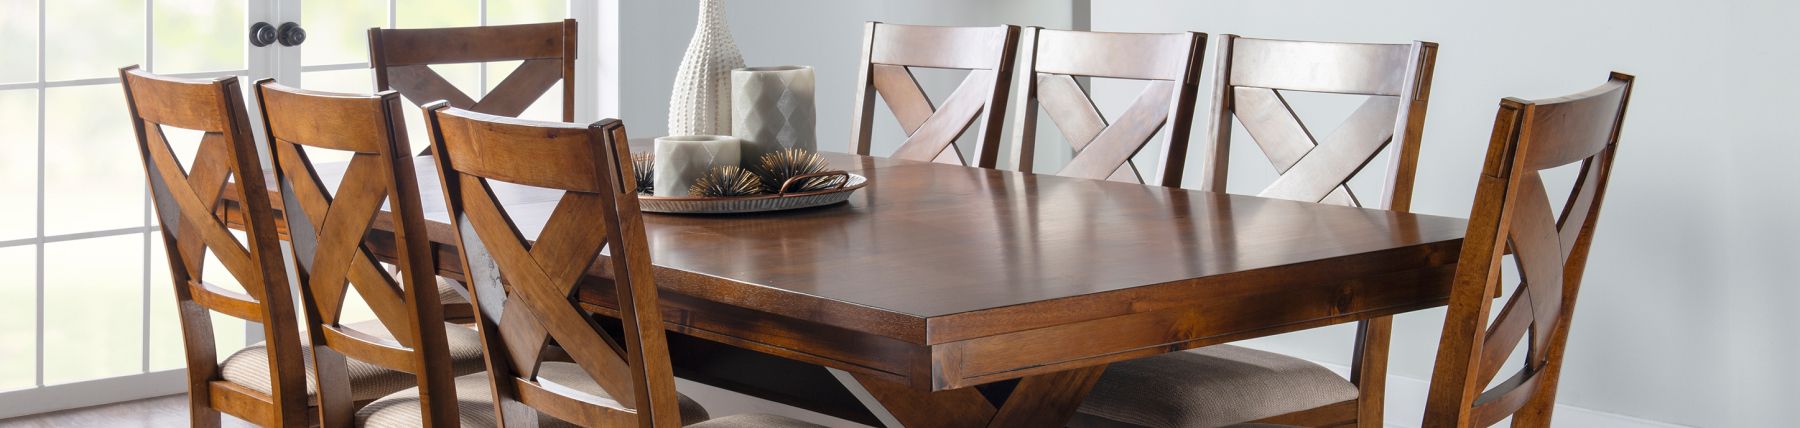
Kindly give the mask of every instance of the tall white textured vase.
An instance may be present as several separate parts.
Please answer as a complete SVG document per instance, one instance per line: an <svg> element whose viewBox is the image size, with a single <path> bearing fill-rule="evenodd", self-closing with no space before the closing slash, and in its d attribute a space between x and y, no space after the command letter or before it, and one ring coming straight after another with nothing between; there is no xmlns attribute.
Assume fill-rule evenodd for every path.
<svg viewBox="0 0 1800 428"><path fill-rule="evenodd" d="M744 61L730 34L724 15L723 0L700 0L699 16L695 32L678 70L671 96L668 123L669 135L731 135L731 70L744 67Z"/></svg>

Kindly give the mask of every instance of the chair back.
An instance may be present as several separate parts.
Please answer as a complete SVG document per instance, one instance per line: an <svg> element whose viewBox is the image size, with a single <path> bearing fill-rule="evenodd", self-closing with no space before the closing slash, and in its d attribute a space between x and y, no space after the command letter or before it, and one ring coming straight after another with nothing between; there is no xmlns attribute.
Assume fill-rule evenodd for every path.
<svg viewBox="0 0 1800 428"><path fill-rule="evenodd" d="M119 70L127 103L169 262L187 359L189 397L195 421L214 419L220 411L266 426L305 426L308 416L305 370L298 327L272 209L238 81L233 76L209 80L178 79L153 75L132 66ZM262 324L269 356L271 391L268 395L222 379L213 339L211 312ZM194 155L185 167L166 137L164 126L204 132ZM237 191L245 216L231 220L241 223L246 237L240 241L218 215L222 194ZM203 269L209 252L245 290L241 294L207 281Z"/></svg>
<svg viewBox="0 0 1800 428"><path fill-rule="evenodd" d="M575 66L578 32L576 20L567 19L559 22L493 26L415 29L393 29L371 28L368 34L372 67L375 71L377 90L394 89L419 106L443 99L454 107L501 116L516 117L521 114L558 82L562 82L562 121L574 120L575 92ZM481 63L480 62L523 61L515 70L479 100L461 91L429 66L436 64Z"/></svg>
<svg viewBox="0 0 1800 428"><path fill-rule="evenodd" d="M1242 124L1279 176L1259 196L1351 206L1365 206L1346 184L1395 140L1381 205L1383 209L1408 212L1437 48L1436 43L1386 44L1335 43L1244 38L1227 34L1219 44L1212 124L1208 146L1209 172L1203 177L1202 190L1226 192L1233 119ZM1368 95L1367 99L1335 129L1320 138L1299 119L1283 94L1291 92L1305 92Z"/></svg>
<svg viewBox="0 0 1800 428"><path fill-rule="evenodd" d="M1581 93L1544 100L1502 99L1459 258L1428 399L1424 427L1488 426L1510 416L1515 426L1548 426L1572 314L1606 188L1634 77L1615 71L1604 85ZM1575 183L1560 211L1552 205L1540 171L1579 162ZM1490 309L1501 292L1501 262L1506 254L1513 255L1520 277L1497 316L1490 322ZM1500 372L1503 364L1522 340L1528 348L1520 371L1490 389L1486 388Z"/></svg>
<svg viewBox="0 0 1800 428"><path fill-rule="evenodd" d="M855 153L870 156L875 98L877 94L885 102L908 137L893 154L893 158L993 168L996 162L1020 27L1009 25L990 27L945 27L906 25L869 22L866 27L856 103L859 109L852 125ZM915 68L970 70L959 86L939 104L934 104L919 85L911 70ZM973 163L965 162L955 143L973 124L978 128Z"/></svg>
<svg viewBox="0 0 1800 428"><path fill-rule="evenodd" d="M1033 172L1038 111L1041 106L1070 144L1073 157L1056 175L1141 183L1147 183L1132 158L1168 125L1154 178L1147 182L1175 188L1181 184L1206 34L1193 32L1160 34L1095 32L1048 30L1034 27L1026 29L1023 41L1026 59L1014 134L1016 146L1014 163L1021 172ZM1150 81L1147 86L1123 113L1109 122L1093 103L1077 77L1099 77Z"/></svg>
<svg viewBox="0 0 1800 428"><path fill-rule="evenodd" d="M635 185L632 163L623 124L611 119L588 125L523 121L452 108L440 103L427 107L427 121L449 209L461 243L460 250L472 289L503 426L536 426L537 411L584 426L681 426L677 398ZM509 211L495 196L493 187L501 182L564 191L534 242L522 236ZM590 272L610 272L623 325L623 341L616 341L570 298ZM556 343L612 400L607 400L539 380L538 372L550 343ZM609 249L604 265L595 264L602 248Z"/></svg>
<svg viewBox="0 0 1800 428"><path fill-rule="evenodd" d="M398 94L390 90L374 95L335 94L290 88L268 79L257 82L257 93L291 242L320 393L319 402L322 426L349 426L355 417L346 357L416 375L423 406L423 427L458 420L452 370L429 239L423 215L413 161L409 154ZM341 325L344 302L352 289L367 304L391 338ZM351 158L334 189L321 180L307 152L308 147L351 152ZM393 241L377 249L367 237L377 222L391 224ZM396 278L381 266L377 253L391 257L400 277Z"/></svg>

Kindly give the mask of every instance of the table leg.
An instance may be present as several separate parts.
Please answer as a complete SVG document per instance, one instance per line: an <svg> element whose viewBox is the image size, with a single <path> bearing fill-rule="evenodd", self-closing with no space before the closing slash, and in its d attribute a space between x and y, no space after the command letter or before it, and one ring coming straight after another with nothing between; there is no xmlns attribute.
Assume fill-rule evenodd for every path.
<svg viewBox="0 0 1800 428"><path fill-rule="evenodd" d="M918 391L907 386L860 374L851 375L898 422L907 427L1058 427L1066 424L1104 371L1104 364L1023 378L997 409L974 387L932 392Z"/></svg>

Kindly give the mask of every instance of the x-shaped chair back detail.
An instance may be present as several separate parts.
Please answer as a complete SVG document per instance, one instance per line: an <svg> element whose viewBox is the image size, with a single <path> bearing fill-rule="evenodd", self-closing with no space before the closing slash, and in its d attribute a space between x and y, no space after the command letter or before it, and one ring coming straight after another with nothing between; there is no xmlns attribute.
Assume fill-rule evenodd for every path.
<svg viewBox="0 0 1800 428"><path fill-rule="evenodd" d="M283 204L316 366L322 426L349 426L355 418L345 357L416 375L424 399L423 426L458 420L452 373L431 250L401 112L399 95L391 90L375 95L336 94L290 88L265 79L255 85ZM340 325L343 306L352 287L394 339ZM321 180L306 152L308 147L351 152L351 157L334 192ZM395 264L402 274L399 280L384 270L365 239L377 222L393 225Z"/></svg>
<svg viewBox="0 0 1800 428"><path fill-rule="evenodd" d="M308 418L305 371L297 322L272 211L239 84L234 76L208 80L175 79L152 75L132 66L119 70L166 250L178 305L187 360L190 412L194 426L218 426L220 411L265 426L305 426ZM273 378L269 395L222 379L213 339L211 311L262 324ZM184 166L164 134L165 126L204 132L190 164ZM230 219L243 225L247 238L241 242L216 214L225 191L239 191L245 217ZM203 269L208 252L245 288L242 294L205 281Z"/></svg>
<svg viewBox="0 0 1800 428"><path fill-rule="evenodd" d="M573 121L575 104L575 68L578 28L574 18L557 22L494 26L414 29L393 29L371 28L368 34L372 67L375 71L377 90L395 90L418 106L441 100L448 102L450 106L498 116L518 117L558 82L562 82L562 121ZM436 64L483 63L500 61L522 61L515 70L479 100L463 92L429 66Z"/></svg>
<svg viewBox="0 0 1800 428"><path fill-rule="evenodd" d="M870 22L866 24L864 49L858 79L857 105L859 109L852 126L856 154L870 155L875 95L885 102L908 137L890 157L901 159L967 165L955 143L972 125L978 126L973 166L994 168L998 157L998 148L1020 27L1010 25L994 27L942 27L905 25ZM934 104L914 78L913 68L957 69L970 70L964 81L940 104Z"/></svg>
<svg viewBox="0 0 1800 428"><path fill-rule="evenodd" d="M1604 85L1565 97L1531 101L1508 97L1501 102L1459 259L1431 385L1424 427L1488 426L1512 416L1514 426L1549 426L1568 329L1611 169L1634 77L1614 71ZM1560 213L1552 204L1540 171L1579 162L1579 172ZM1497 316L1489 323L1490 310L1500 291L1502 258L1511 252L1521 277ZM1484 391L1522 340L1528 346L1523 366L1513 376Z"/></svg>
<svg viewBox="0 0 1800 428"><path fill-rule="evenodd" d="M1398 136L1388 174L1381 208L1408 212L1437 47L1435 43L1387 44L1338 43L1244 38L1227 34L1219 42L1211 137L1208 144L1209 172L1203 177L1202 190L1226 192L1233 118L1237 118L1281 177L1260 192L1260 196L1352 206L1364 206L1346 184ZM1287 91L1367 95L1368 99L1334 130L1319 140L1300 120L1282 94Z"/></svg>
<svg viewBox="0 0 1800 428"><path fill-rule="evenodd" d="M677 399L635 186L626 134L620 121L610 119L590 125L523 121L451 108L441 103L426 106L433 148L472 289L502 423L506 426L536 426L535 416L538 411L585 426L680 426ZM496 181L565 191L534 242L521 235L507 209L495 198L492 188ZM573 293L591 269L611 271L625 333L622 343L606 333L572 300ZM538 372L547 344L558 344L613 400L605 400L539 381ZM603 247L610 249L606 267L595 263Z"/></svg>
<svg viewBox="0 0 1800 428"><path fill-rule="evenodd" d="M1037 117L1040 106L1070 144L1074 156L1056 175L1084 178L1147 183L1133 159L1167 124L1167 128L1154 178L1147 182L1169 187L1181 186L1206 33L1116 33L1048 30L1032 27L1026 29L1022 41L1026 57L1014 134L1016 146L1014 164L1021 172L1034 172ZM1076 77L1099 77L1149 81L1146 87L1124 112L1110 121L1102 115Z"/></svg>

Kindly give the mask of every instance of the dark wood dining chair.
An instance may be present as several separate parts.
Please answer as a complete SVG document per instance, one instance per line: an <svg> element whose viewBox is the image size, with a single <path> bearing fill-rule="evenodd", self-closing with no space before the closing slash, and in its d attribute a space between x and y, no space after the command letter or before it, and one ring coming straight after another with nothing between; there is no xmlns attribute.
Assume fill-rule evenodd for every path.
<svg viewBox="0 0 1800 428"><path fill-rule="evenodd" d="M1180 187L1182 179L1206 33L1116 33L1049 30L1033 27L1025 29L1022 44L1025 54L1014 137L1016 146L1014 164L1020 172L1034 172L1038 110L1042 107L1070 145L1073 158L1055 175ZM1145 88L1126 110L1110 121L1101 114L1077 78L1098 77L1149 81ZM1146 181L1132 159L1166 126L1166 132L1154 177Z"/></svg>
<svg viewBox="0 0 1800 428"><path fill-rule="evenodd" d="M337 94L293 89L266 78L256 84L257 96L280 192L292 249L318 389L321 426L351 426L357 405L415 386L424 392L419 417L408 421L417 426L440 426L459 419L453 377L484 369L479 334L472 328L447 323L443 295L460 296L455 290L446 290L437 277L398 94L390 90L374 95ZM309 148L351 152L340 183L322 182L308 154ZM377 320L357 323L342 323L344 304L352 289L372 311ZM393 224L392 246L374 247L365 238L376 221ZM398 277L384 270L376 254L392 254Z"/></svg>
<svg viewBox="0 0 1800 428"><path fill-rule="evenodd" d="M573 18L558 22L493 26L408 29L369 28L370 63L375 72L377 91L396 90L417 106L442 100L454 107L501 116L518 117L558 82L562 83L562 121L574 121L576 93L575 65L578 40L578 26ZM479 99L463 92L429 66L432 65L496 62L522 61L517 68Z"/></svg>
<svg viewBox="0 0 1800 428"><path fill-rule="evenodd" d="M458 390L492 391L492 395L464 393L462 400L490 403L494 408L480 424L539 426L539 414L582 426L680 426L727 427L750 426L813 426L802 422L766 415L742 415L709 421L705 409L676 391L642 218L638 207L627 137L622 123L611 119L588 125L523 121L458 109L440 103L426 106L427 124L448 208L460 243L458 248L472 284L489 371L457 379ZM570 298L585 275L593 269L611 272L623 333L617 340ZM521 233L512 207L502 206L495 194L520 185L564 191L554 208L538 208L543 227L534 240ZM571 362L544 361L548 344L558 344ZM471 422L471 411L463 411L464 422ZM609 257L598 258L605 247Z"/></svg>
<svg viewBox="0 0 1800 428"><path fill-rule="evenodd" d="M1265 197L1361 207L1366 205L1348 188L1348 183L1388 147L1392 148L1381 201L1368 206L1408 213L1437 47L1435 43L1370 44L1254 39L1227 34L1218 42L1211 133L1206 147L1208 172L1203 176L1202 190L1225 193L1234 117L1257 144L1280 177L1259 193ZM1142 418L1153 426L1208 426L1254 420L1314 426L1361 425L1381 428L1391 317L1359 322L1350 379L1346 380L1325 368L1298 358L1225 344L1112 365L1089 399L1092 416L1117 419ZM1301 122L1284 95L1299 92L1363 95L1367 99L1334 130L1319 138ZM1177 415L1145 410L1172 402L1211 403L1184 407L1188 413Z"/></svg>
<svg viewBox="0 0 1800 428"><path fill-rule="evenodd" d="M302 343L273 214L257 152L240 87L235 76L208 80L175 79L153 75L132 66L120 69L120 76L169 262L186 356L189 411L193 427L219 427L223 413L263 426L304 427L309 423L309 389ZM223 363L217 360L211 314L216 313L261 324L265 341L236 352ZM204 132L193 157L185 167L164 134L165 126ZM224 191L241 191L243 240L236 237L216 213ZM209 252L245 290L241 294L208 281L203 270Z"/></svg>
<svg viewBox="0 0 1800 428"><path fill-rule="evenodd" d="M1549 427L1570 324L1609 178L1634 78L1614 71L1604 85L1574 95L1540 100L1502 99L1461 249L1426 406L1423 427L1490 426L1510 416L1514 427ZM1553 205L1540 171L1579 163L1579 169L1566 201L1559 209ZM1520 277L1497 316L1490 321L1491 308L1502 290L1501 264L1508 253L1514 258ZM1522 366L1512 376L1488 389L1520 342L1527 343Z"/></svg>
<svg viewBox="0 0 1800 428"><path fill-rule="evenodd" d="M866 25L857 96L858 114L853 118L852 129L855 154L870 155L876 95L884 101L908 137L890 157L902 159L994 168L999 157L999 147L1020 28L1012 25L992 27L946 27L905 25L870 22ZM914 68L969 70L968 74L956 89L939 104L934 104L915 79ZM973 163L965 162L955 142L973 125L977 128Z"/></svg>

